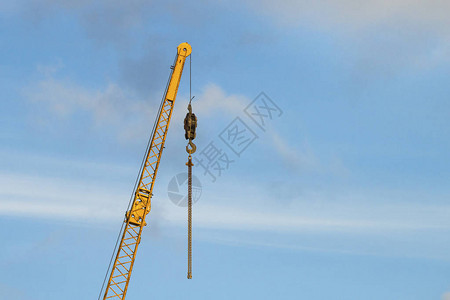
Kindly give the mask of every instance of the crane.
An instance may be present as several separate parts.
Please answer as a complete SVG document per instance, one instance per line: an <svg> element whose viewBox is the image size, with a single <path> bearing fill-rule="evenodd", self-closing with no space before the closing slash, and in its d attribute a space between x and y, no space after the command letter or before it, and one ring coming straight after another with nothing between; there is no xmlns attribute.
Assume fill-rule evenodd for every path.
<svg viewBox="0 0 450 300"><path fill-rule="evenodd" d="M131 274L134 264L137 250L140 243L143 227L146 226L145 218L151 209L151 203L152 193L158 169L167 134L178 89L185 62L187 58L192 52L191 46L187 43L181 43L177 48L177 52L174 63L171 67L171 73L169 79L151 137L138 178L135 189L125 216L119 236L121 241L115 245L117 250L113 265L111 260L110 267L107 272L109 275L106 287L105 288L106 276L101 292L100 290L99 300L104 288L103 300L110 299L125 299Z"/></svg>

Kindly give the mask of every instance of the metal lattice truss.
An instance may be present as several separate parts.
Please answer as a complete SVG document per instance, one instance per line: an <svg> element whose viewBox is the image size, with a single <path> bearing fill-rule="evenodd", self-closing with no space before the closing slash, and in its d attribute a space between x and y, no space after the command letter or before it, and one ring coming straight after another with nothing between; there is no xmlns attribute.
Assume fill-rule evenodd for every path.
<svg viewBox="0 0 450 300"><path fill-rule="evenodd" d="M178 52L175 64L172 68L172 72L166 92L147 153L145 162L140 175L140 179L132 203L131 208L125 215L125 224L117 253L105 291L103 299L125 299L128 286L143 228L146 224L145 219L146 215L150 212L152 192L168 130L178 87L186 58L192 52L190 47L187 43L183 43L178 46Z"/></svg>
<svg viewBox="0 0 450 300"><path fill-rule="evenodd" d="M150 146L139 184L131 210L126 213L126 224L116 259L112 271L104 299L123 299L126 293L132 270L143 227L146 225L145 218L151 208L151 196L162 152L164 145L173 108L173 101L166 99L163 104L158 122Z"/></svg>

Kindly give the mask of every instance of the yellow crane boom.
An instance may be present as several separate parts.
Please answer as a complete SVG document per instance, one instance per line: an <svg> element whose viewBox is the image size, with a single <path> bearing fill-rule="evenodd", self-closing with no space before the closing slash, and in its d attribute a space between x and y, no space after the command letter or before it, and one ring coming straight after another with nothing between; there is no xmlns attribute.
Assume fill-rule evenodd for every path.
<svg viewBox="0 0 450 300"><path fill-rule="evenodd" d="M130 208L126 213L120 242L111 271L105 291L103 299L125 299L136 255L137 249L141 239L142 228L146 226L145 217L150 212L152 192L154 185L172 113L185 61L192 51L191 46L187 43L182 43L177 48L177 54L175 63L171 68L172 70L169 81L157 120L145 158L145 162L140 173L139 179Z"/></svg>

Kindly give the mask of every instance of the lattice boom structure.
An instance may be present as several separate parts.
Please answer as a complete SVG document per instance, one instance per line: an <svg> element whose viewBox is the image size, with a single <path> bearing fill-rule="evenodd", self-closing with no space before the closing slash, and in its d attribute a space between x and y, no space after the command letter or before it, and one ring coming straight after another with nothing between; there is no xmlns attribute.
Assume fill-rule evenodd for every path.
<svg viewBox="0 0 450 300"><path fill-rule="evenodd" d="M146 225L145 218L151 209L151 202L152 192L166 138L169 125L184 65L186 59L191 53L191 46L187 43L181 43L177 49L177 55L175 63L172 67L172 71L168 85L152 136L145 161L130 209L125 215L124 226L120 243L109 278L105 291L103 299L125 299L126 294L138 247L141 237L142 229Z"/></svg>

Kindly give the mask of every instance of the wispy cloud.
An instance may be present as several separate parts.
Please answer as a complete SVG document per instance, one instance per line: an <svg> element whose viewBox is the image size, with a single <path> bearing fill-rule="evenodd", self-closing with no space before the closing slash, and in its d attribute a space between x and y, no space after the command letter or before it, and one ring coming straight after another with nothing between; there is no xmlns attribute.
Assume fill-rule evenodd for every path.
<svg viewBox="0 0 450 300"><path fill-rule="evenodd" d="M315 155L311 147L305 138L302 144L302 149L289 145L286 139L282 138L278 132L272 130L268 132L271 141L271 145L273 145L288 168L298 171L308 170L315 169L319 168L319 160Z"/></svg>
<svg viewBox="0 0 450 300"><path fill-rule="evenodd" d="M244 108L252 101L244 95L227 93L222 87L214 83L210 83L200 88L200 93L195 95L195 97L192 103L193 111L197 116L210 124L209 128L213 128L215 125L213 121L219 118L225 118L230 121L235 117L243 113ZM187 101L183 101L182 99L189 99L189 95L177 95L178 100L175 105L174 121L180 123L184 118L187 111Z"/></svg>
<svg viewBox="0 0 450 300"><path fill-rule="evenodd" d="M202 198L195 206L195 229L201 231L202 238L212 240L230 237L228 242L240 244L246 240L251 244L272 247L284 247L301 250L316 251L336 251L346 253L399 254L406 255L414 251L414 255L446 257L443 253L448 246L445 237L450 230L450 207L436 195L429 195L435 200L424 203L414 191L406 192L392 191L348 190L323 191L321 187L305 189L300 195L292 194L290 203L278 201L263 188L266 183L243 190L239 188L240 178L230 178L219 185L205 186ZM17 170L15 172L1 171L0 176L0 215L21 218L42 219L100 226L118 224L123 218L131 188L121 179L110 180L113 175L92 179L76 176L32 175L28 172ZM162 174L153 200L150 221L159 228L180 228L186 225L186 211L168 201L165 189L166 175ZM55 169L63 169L70 173L81 165L85 174L106 173L111 170L124 173L120 176L130 176L130 168L111 164L100 165L88 162L74 162L44 157L42 164L51 166ZM314 241L304 240L300 237L311 235L318 237ZM388 249L384 246L388 241L393 247ZM230 187L227 192L222 191L224 185ZM40 157L34 156L29 159L39 161ZM342 243L350 237L351 244ZM421 255L416 249L426 249Z"/></svg>
<svg viewBox="0 0 450 300"><path fill-rule="evenodd" d="M344 217L330 217L330 211L331 207L336 210L333 214L338 215L338 210L343 208L331 204L329 208L322 207L323 211L322 215L316 211L306 210L302 212L298 209L292 209L288 212L258 212L252 209L237 207L234 202L232 206L216 205L199 205L196 209L196 224L201 227L250 231L285 232L297 233L304 232L355 233L369 235L383 233L387 235L394 232L412 232L416 230L450 229L448 222L442 223L442 218L438 222L434 220L432 215L437 216L442 209L449 211L449 207L425 208L421 206L408 208L404 205L393 205L389 207L372 207L373 213L378 215L366 220L361 216L367 214L368 207L361 206L355 210L353 215L348 214ZM391 218L393 212L403 211L409 209L411 214L419 215L420 210L427 209L430 217L425 223L418 223L411 219L401 218L397 220ZM183 224L185 220L185 212L178 214L172 213L167 216L168 220ZM307 212L312 213L315 217L308 216Z"/></svg>
<svg viewBox="0 0 450 300"><path fill-rule="evenodd" d="M32 176L25 174L20 174L2 173L0 176L1 187L0 198L0 214L10 216L29 216L47 219L83 221L87 221L91 220L98 223L102 221L109 220L114 216L118 215L120 208L121 198L127 198L125 194L121 196L111 192L106 198L96 184L78 180L66 180L54 177Z"/></svg>
<svg viewBox="0 0 450 300"><path fill-rule="evenodd" d="M48 125L54 127L61 120L69 120L76 122L75 118L82 114L87 116L92 128L101 129L108 127L114 128L120 140L127 141L131 140L137 136L141 136L152 122L148 122L149 117L156 114L158 105L156 101L146 101L137 97L131 90L123 88L115 83L110 83L105 86L97 88L88 88L69 79L58 77L55 73L56 69L50 66L45 66L41 65L37 68L44 74L39 80L27 86L23 89L23 95L32 105L34 112L33 116L40 117L46 123L53 123Z"/></svg>
<svg viewBox="0 0 450 300"><path fill-rule="evenodd" d="M327 194L314 190L304 192L301 198L283 207L270 200L262 189L258 194L257 189L244 192L237 198L229 199L225 198L207 203L200 202L196 207L196 225L206 228L216 228L236 230L294 232L310 231L359 233L370 234L389 233L389 231L450 230L450 222L447 217L450 212L450 206L421 204L412 198L407 201L399 201L403 196L392 192L389 201L383 198L378 199L374 193L357 191L340 193L336 191L331 202ZM0 215L27 215L39 218L62 219L66 218L83 221L108 222L113 220L123 213L128 193L119 191L117 186L111 186L111 182L94 182L77 178L67 179L52 177L3 172L0 176ZM155 205L165 213L161 217L171 223L180 225L185 223L185 212L180 210L169 201L160 199ZM85 173L93 173L99 167L95 164L84 163ZM69 162L66 164L59 162L59 168L74 168L73 164ZM158 197L165 197L165 191L158 191ZM207 193L215 193L216 189L209 187ZM255 203L265 203L260 207L255 207Z"/></svg>
<svg viewBox="0 0 450 300"><path fill-rule="evenodd" d="M223 90L218 84L210 83L203 87L201 94L197 96L194 100L195 105L199 115L223 114L227 114L230 116L235 116L240 114L248 104L252 101L246 97L242 95L236 94L230 94Z"/></svg>
<svg viewBox="0 0 450 300"><path fill-rule="evenodd" d="M450 20L446 13L450 8L450 3L445 1L407 0L384 1L380 0L373 0L361 2L353 0L341 1L322 0L313 2L300 0L266 1L259 1L247 0L247 5L253 12L264 15L277 24L290 28L297 26L314 30L328 35L345 48L345 52L351 52L348 57L351 61L356 61L355 70L359 75L372 76L378 72L384 76L399 72L404 69L418 71L436 67L443 63L449 64Z"/></svg>
<svg viewBox="0 0 450 300"><path fill-rule="evenodd" d="M41 1L34 0L32 1L21 1L16 5L14 10L19 12L27 19L37 23L49 17L62 13L68 15L72 14L77 18L84 28L88 36L92 38L97 43L106 43L125 48L131 37L131 31L142 25L146 17L155 12L152 9L157 1L141 0L132 0L125 3L121 1L111 0L113 1L102 0L93 2L85 0L72 2L68 1L49 0ZM16 2L14 1L5 1L8 2Z"/></svg>
<svg viewBox="0 0 450 300"><path fill-rule="evenodd" d="M59 61L54 65L38 65L38 71L41 77L23 89L23 93L26 99L32 104L34 117L40 117L47 126L58 128L58 123L64 120L75 123L80 114L84 116L90 127L99 131L107 128L115 133L120 142L129 142L148 135L149 126L156 116L160 96L153 95L149 99L145 99L133 90L125 88L116 83L112 83L96 88L88 88L67 78L62 78L58 73L63 67L63 62ZM208 131L218 126L216 119L221 118L228 118L227 122L242 114L244 109L252 101L248 97L238 94L228 93L217 84L211 83L201 88L193 103L194 111L205 123L209 123ZM270 140L269 144L273 146L280 158L286 161L288 165L294 168L312 168L319 162L305 139L303 150L292 147L287 142L278 132L271 130L269 134ZM187 95L178 95L178 99L175 104L172 123L181 124L186 112L187 102L181 99L188 99ZM219 130L223 128L215 128Z"/></svg>
<svg viewBox="0 0 450 300"><path fill-rule="evenodd" d="M39 65L38 68L41 78L27 86L23 90L23 95L33 106L33 111L42 113L42 119L52 123L52 128L61 120L68 120L72 122L76 122L75 118L81 113L88 117L87 120L93 128L102 129L106 127L114 128L120 140L128 141L141 136L147 136L149 125L156 116L161 96L153 94L149 97L144 98L141 94L135 93L135 89L129 89L113 82L97 88L89 88L70 79L61 77L58 73L64 63L60 61L55 65ZM194 99L194 112L199 116L208 119L220 116L234 117L243 111L245 105L251 101L242 95L228 94L216 84L208 84L201 89L201 93ZM178 99L173 116L173 122L181 123L186 112L187 102L180 99L189 99L184 95L178 95ZM56 119L48 118L48 116L58 118Z"/></svg>
<svg viewBox="0 0 450 300"><path fill-rule="evenodd" d="M254 9L260 12L276 17L281 22L292 24L309 24L335 30L336 27L348 30L358 30L382 24L392 24L398 22L414 24L435 30L448 32L450 21L446 13L450 8L450 4L442 1L431 1L397 0L391 1L373 0L362 2L354 0L338 1L325 0L310 2L311 1L284 0L275 2L269 1L258 1L248 0L247 3Z"/></svg>
<svg viewBox="0 0 450 300"><path fill-rule="evenodd" d="M3 283L0 283L0 297L3 299L20 300L29 299L29 295L26 295L28 294L24 292L24 290L9 286Z"/></svg>

